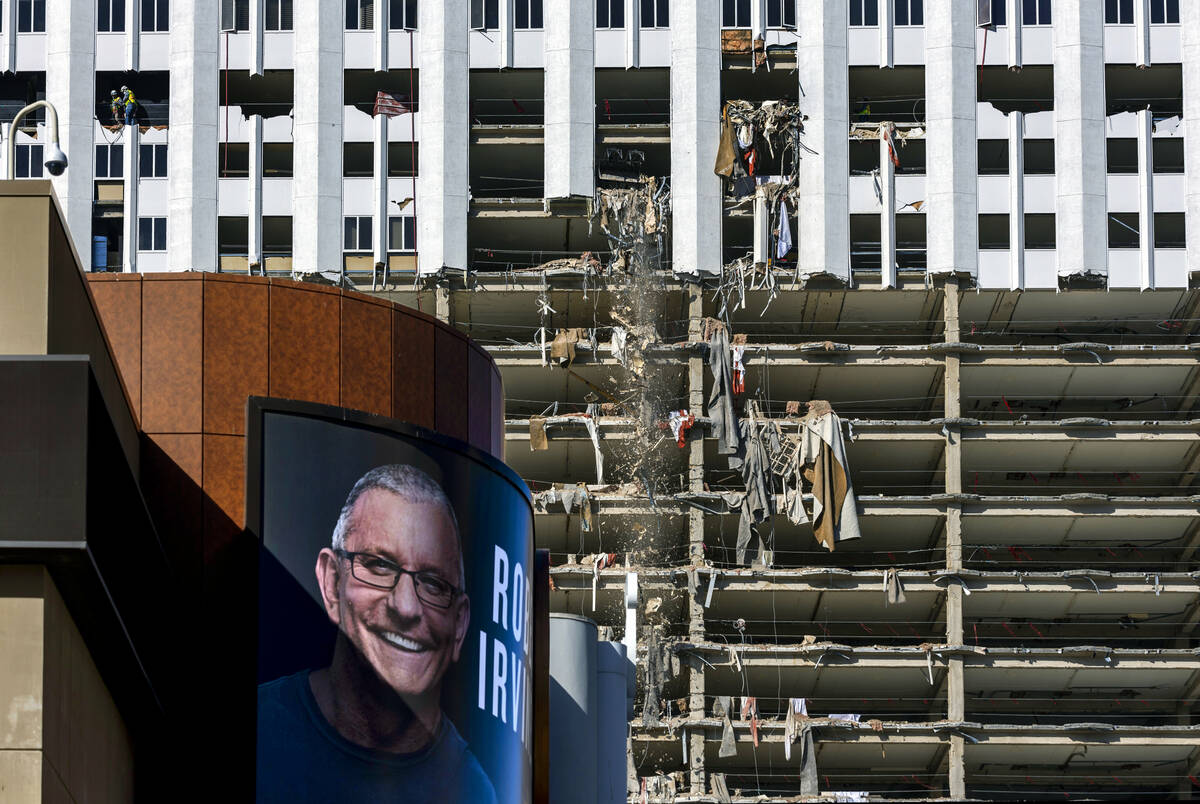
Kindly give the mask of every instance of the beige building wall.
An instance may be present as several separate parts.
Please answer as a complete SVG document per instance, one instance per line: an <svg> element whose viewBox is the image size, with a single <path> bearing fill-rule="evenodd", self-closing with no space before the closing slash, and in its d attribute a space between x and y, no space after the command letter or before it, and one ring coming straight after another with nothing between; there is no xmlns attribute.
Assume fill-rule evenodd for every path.
<svg viewBox="0 0 1200 804"><path fill-rule="evenodd" d="M133 750L127 729L49 573L41 566L4 566L0 568L0 802L7 804L54 804L70 802L108 803L133 801Z"/></svg>

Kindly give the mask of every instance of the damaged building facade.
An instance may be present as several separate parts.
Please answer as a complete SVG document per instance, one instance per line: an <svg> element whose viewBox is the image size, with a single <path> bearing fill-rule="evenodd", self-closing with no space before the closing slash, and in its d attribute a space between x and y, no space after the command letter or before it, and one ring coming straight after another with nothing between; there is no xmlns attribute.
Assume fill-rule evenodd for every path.
<svg viewBox="0 0 1200 804"><path fill-rule="evenodd" d="M71 168L53 182L83 262L94 270L253 272L348 284L439 316L487 347L504 375L507 461L534 491L537 546L551 550L552 609L589 617L637 658L637 689L629 740L629 800L732 801L767 798L1190 798L1199 778L1200 602L1200 426L1200 291L1200 4L1170 0L474 0L470 2L250 0L206 4L148 0L12 0L0 9L0 134L16 138L17 174L38 177L43 125L8 130L15 109L42 96L54 102ZM138 126L112 124L107 95L125 84L139 94ZM342 349L389 349L342 334Z"/></svg>

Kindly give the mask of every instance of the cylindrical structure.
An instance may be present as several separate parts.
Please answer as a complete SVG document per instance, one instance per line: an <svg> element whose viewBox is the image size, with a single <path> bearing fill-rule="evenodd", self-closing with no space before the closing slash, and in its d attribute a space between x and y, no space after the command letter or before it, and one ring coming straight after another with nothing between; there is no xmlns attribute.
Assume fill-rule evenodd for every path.
<svg viewBox="0 0 1200 804"><path fill-rule="evenodd" d="M549 649L550 653L550 800L556 804L593 804L596 800L598 759L597 754L597 628L594 622L584 617L562 613L552 613L550 619Z"/></svg>
<svg viewBox="0 0 1200 804"><path fill-rule="evenodd" d="M627 800L626 761L625 747L628 724L626 717L627 678L631 676L625 644L601 640L597 647L597 700L602 702L597 715L597 773L596 804L618 804Z"/></svg>

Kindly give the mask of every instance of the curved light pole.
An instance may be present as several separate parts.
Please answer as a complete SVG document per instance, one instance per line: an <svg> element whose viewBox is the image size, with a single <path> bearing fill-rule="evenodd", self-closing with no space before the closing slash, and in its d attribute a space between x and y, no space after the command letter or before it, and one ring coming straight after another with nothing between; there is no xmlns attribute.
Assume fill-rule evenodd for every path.
<svg viewBox="0 0 1200 804"><path fill-rule="evenodd" d="M39 108L44 108L48 110L48 117L50 141L46 148L44 164L52 175L61 175L67 167L67 157L59 146L58 119L55 107L47 101L39 100L24 107L16 114L11 123L9 140L7 150L7 179L11 180L15 179L15 134L19 123L28 113Z"/></svg>

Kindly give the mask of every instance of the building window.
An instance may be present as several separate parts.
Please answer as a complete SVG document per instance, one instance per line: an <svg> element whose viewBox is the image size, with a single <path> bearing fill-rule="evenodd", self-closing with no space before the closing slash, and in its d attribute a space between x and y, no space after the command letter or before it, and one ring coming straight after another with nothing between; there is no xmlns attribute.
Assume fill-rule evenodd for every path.
<svg viewBox="0 0 1200 804"><path fill-rule="evenodd" d="M34 143L18 143L15 147L15 177L20 178L43 178L43 145Z"/></svg>
<svg viewBox="0 0 1200 804"><path fill-rule="evenodd" d="M389 0L389 29L394 30L416 30L418 26L418 0Z"/></svg>
<svg viewBox="0 0 1200 804"><path fill-rule="evenodd" d="M751 24L751 0L723 0L722 26L726 28L749 28Z"/></svg>
<svg viewBox="0 0 1200 804"><path fill-rule="evenodd" d="M240 32L249 30L249 0L220 0L220 27L222 32Z"/></svg>
<svg viewBox="0 0 1200 804"><path fill-rule="evenodd" d="M796 0L767 0L767 28L796 28ZM914 0L919 4L921 0ZM897 0L898 3L905 0Z"/></svg>
<svg viewBox="0 0 1200 804"><path fill-rule="evenodd" d="M894 24L898 26L923 26L923 0L894 0Z"/></svg>
<svg viewBox="0 0 1200 804"><path fill-rule="evenodd" d="M1105 24L1133 24L1133 4L1134 0L1105 0Z"/></svg>
<svg viewBox="0 0 1200 804"><path fill-rule="evenodd" d="M1005 26L1006 22L1007 0L991 0L991 18L990 23L992 27Z"/></svg>
<svg viewBox="0 0 1200 804"><path fill-rule="evenodd" d="M169 32L169 0L142 0L141 7L141 32Z"/></svg>
<svg viewBox="0 0 1200 804"><path fill-rule="evenodd" d="M18 32L45 32L46 0L15 0L18 4L18 15L17 28Z"/></svg>
<svg viewBox="0 0 1200 804"><path fill-rule="evenodd" d="M515 21L514 25L515 29L543 29L543 0L515 0Z"/></svg>
<svg viewBox="0 0 1200 804"><path fill-rule="evenodd" d="M499 26L499 0L471 0L471 29L476 30L496 30Z"/></svg>
<svg viewBox="0 0 1200 804"><path fill-rule="evenodd" d="M291 31L293 27L293 0L266 0L264 30L269 31Z"/></svg>
<svg viewBox="0 0 1200 804"><path fill-rule="evenodd" d="M663 29L669 28L669 0L640 0L641 22L640 27L644 29L658 28Z"/></svg>
<svg viewBox="0 0 1200 804"><path fill-rule="evenodd" d="M370 30L374 28L373 10L374 0L346 0L346 17L345 26L346 30Z"/></svg>
<svg viewBox="0 0 1200 804"><path fill-rule="evenodd" d="M857 27L865 26L869 27L878 25L878 0L849 0L850 25Z"/></svg>
<svg viewBox="0 0 1200 804"><path fill-rule="evenodd" d="M139 151L139 177L144 178L165 178L167 174L167 144L141 144Z"/></svg>
<svg viewBox="0 0 1200 804"><path fill-rule="evenodd" d="M388 250L394 252L415 252L415 218L411 216L389 217Z"/></svg>
<svg viewBox="0 0 1200 804"><path fill-rule="evenodd" d="M293 174L293 143L264 143L262 150L262 170L264 178L291 178Z"/></svg>
<svg viewBox="0 0 1200 804"><path fill-rule="evenodd" d="M373 247L372 242L372 229L373 219L369 216L346 216L344 220L344 251L371 251Z"/></svg>
<svg viewBox="0 0 1200 804"><path fill-rule="evenodd" d="M624 16L624 0L597 0L596 11L596 28L601 29L620 29L625 27Z"/></svg>
<svg viewBox="0 0 1200 804"><path fill-rule="evenodd" d="M97 32L125 32L125 0L98 0L97 11Z"/></svg>
<svg viewBox="0 0 1200 804"><path fill-rule="evenodd" d="M119 143L96 145L95 174L96 178L118 179L123 177L123 145Z"/></svg>
<svg viewBox="0 0 1200 804"><path fill-rule="evenodd" d="M1048 25L1052 24L1051 6L1052 4L1051 0L1023 0L1022 25Z"/></svg>
<svg viewBox="0 0 1200 804"><path fill-rule="evenodd" d="M140 217L138 221L138 251L166 251L166 217Z"/></svg>
<svg viewBox="0 0 1200 804"><path fill-rule="evenodd" d="M1178 24L1180 20L1179 13L1179 0L1150 0L1150 20L1151 24Z"/></svg>

